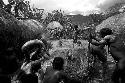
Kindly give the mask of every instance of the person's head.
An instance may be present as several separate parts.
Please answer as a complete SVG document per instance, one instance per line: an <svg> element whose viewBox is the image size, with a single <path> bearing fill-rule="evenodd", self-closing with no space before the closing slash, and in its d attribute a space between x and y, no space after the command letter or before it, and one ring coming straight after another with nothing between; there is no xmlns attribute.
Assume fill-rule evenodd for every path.
<svg viewBox="0 0 125 83"><path fill-rule="evenodd" d="M62 70L63 68L64 63L64 59L61 57L55 57L52 64L53 68L57 70Z"/></svg>
<svg viewBox="0 0 125 83"><path fill-rule="evenodd" d="M99 33L102 38L106 36L107 35L112 35L113 33L111 29L107 28L102 28L104 29L101 29Z"/></svg>

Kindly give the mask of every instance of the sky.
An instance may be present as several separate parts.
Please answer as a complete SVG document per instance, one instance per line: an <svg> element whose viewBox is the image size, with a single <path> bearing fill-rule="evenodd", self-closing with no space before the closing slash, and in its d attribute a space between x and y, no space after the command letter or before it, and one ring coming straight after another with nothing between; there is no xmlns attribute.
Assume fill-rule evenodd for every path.
<svg viewBox="0 0 125 83"><path fill-rule="evenodd" d="M31 3L31 5L35 4L33 5L38 8L42 8L48 11L51 11L55 9L61 9L67 12L74 13L74 14L76 13L80 13L84 15L87 14L97 11L103 11L116 3L120 3L123 2L121 3L125 2L125 0L29 0ZM2 0L6 3L7 3L8 0Z"/></svg>

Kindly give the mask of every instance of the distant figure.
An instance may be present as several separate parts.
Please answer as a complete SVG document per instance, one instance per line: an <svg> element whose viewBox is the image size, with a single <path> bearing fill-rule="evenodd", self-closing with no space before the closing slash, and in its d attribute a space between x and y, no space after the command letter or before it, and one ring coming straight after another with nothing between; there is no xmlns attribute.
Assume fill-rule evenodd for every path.
<svg viewBox="0 0 125 83"><path fill-rule="evenodd" d="M102 39L99 41L95 41L89 40L90 43L97 46L103 46L107 45L109 49L108 49L110 54L111 54L114 59L116 62L116 68L112 76L112 79L113 83L125 83L125 46L123 42L124 41L120 41L119 38L114 35L113 34L112 30L108 28L104 28L100 30L100 35ZM103 55L101 52L101 49L97 51L100 56L99 56L102 60L107 61L105 60L107 59L103 58L102 54ZM93 37L93 39L97 39L95 38Z"/></svg>
<svg viewBox="0 0 125 83"><path fill-rule="evenodd" d="M108 66L107 63L106 51L105 46L104 44L98 45L94 45L96 44L91 43L90 47L90 51L91 53L94 57L95 58L94 61L96 64L97 59L101 62L103 69L103 76L105 79L105 74L106 76ZM95 41L99 42L100 40L100 38L96 37L97 38L93 38L93 43Z"/></svg>
<svg viewBox="0 0 125 83"><path fill-rule="evenodd" d="M74 25L74 36L73 40L75 41L72 42L77 43L78 35L78 25Z"/></svg>
<svg viewBox="0 0 125 83"><path fill-rule="evenodd" d="M41 75L41 83L80 83L80 82L75 80L68 77L69 76L65 74L63 70L64 60L63 58L59 57L55 57L52 64L52 69L51 67L46 69L46 72Z"/></svg>

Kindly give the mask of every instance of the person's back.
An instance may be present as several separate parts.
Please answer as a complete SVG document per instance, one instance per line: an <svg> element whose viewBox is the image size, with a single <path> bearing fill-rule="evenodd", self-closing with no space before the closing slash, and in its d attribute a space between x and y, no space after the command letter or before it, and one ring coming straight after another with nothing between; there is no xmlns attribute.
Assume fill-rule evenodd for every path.
<svg viewBox="0 0 125 83"><path fill-rule="evenodd" d="M120 39L113 35L109 35L105 36L105 38L109 39L108 42L110 50L110 52L113 57L116 61L118 61L123 58L125 58L125 46L123 42L123 41L120 40Z"/></svg>
<svg viewBox="0 0 125 83"><path fill-rule="evenodd" d="M52 69L52 70L46 72L43 80L43 83L58 83L62 81L65 83L66 83L65 80L64 76L66 76L62 74L65 74L61 71L55 70Z"/></svg>
<svg viewBox="0 0 125 83"><path fill-rule="evenodd" d="M43 78L39 79L43 82L41 83L61 83L59 82L69 83L68 80L69 82L68 77L63 71L63 66L64 62L63 58L59 57L55 57L52 64L53 66L52 67L48 67L42 77L42 74L41 77Z"/></svg>

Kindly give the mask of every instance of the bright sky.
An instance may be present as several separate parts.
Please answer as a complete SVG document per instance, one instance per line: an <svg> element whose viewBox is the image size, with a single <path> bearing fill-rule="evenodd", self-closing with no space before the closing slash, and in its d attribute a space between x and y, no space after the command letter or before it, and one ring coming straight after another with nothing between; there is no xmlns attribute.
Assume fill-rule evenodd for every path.
<svg viewBox="0 0 125 83"><path fill-rule="evenodd" d="M59 9L65 10L69 12L76 11L82 12L82 13L84 12L85 13L97 10L101 10L105 9L110 6L114 4L115 3L117 3L125 1L125 0L28 0L32 3L30 4L34 4L34 6L38 8L42 8L46 10L50 10ZM2 0L6 3L7 3L8 0Z"/></svg>

